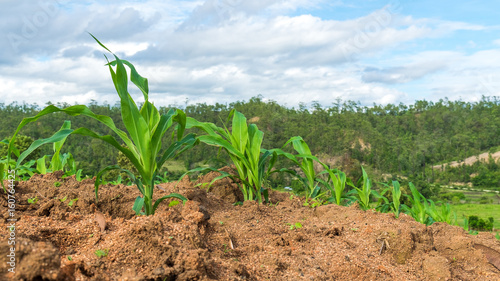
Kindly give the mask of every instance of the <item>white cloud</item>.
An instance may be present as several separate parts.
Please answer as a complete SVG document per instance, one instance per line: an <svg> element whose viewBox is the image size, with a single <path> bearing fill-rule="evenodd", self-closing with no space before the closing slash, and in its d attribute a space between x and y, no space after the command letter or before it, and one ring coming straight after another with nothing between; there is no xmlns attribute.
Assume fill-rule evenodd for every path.
<svg viewBox="0 0 500 281"><path fill-rule="evenodd" d="M46 0L49 6L34 5L27 1L6 0L11 8L0 12L0 34L18 34L23 39L14 46L7 40L0 40L0 84L0 102L23 101L42 104L48 101L87 102L91 99L113 103L117 98L102 54L106 53L85 31L91 32L119 56L133 62L140 74L150 80L151 99L158 105L179 104L201 102L214 103L248 99L259 94L290 106L315 100L328 105L339 97L345 100L360 100L364 104L412 101L404 86L418 81L421 94L438 97L462 95L476 96L483 92L498 94L500 54L498 50L481 49L475 40L477 53L466 54L453 50L422 51L418 49L420 42L441 42L442 38L461 31L478 32L488 29L483 26L468 23L414 17L400 13L388 6L351 20L329 20L309 14L291 15L301 9L312 10L328 5L345 5L341 2L293 0L267 1L216 0L198 1L151 0L145 1L78 1ZM30 36L28 22L33 22L38 16L40 22ZM132 90L134 97L141 97L137 90ZM41 22L43 13L47 14L47 21Z"/></svg>

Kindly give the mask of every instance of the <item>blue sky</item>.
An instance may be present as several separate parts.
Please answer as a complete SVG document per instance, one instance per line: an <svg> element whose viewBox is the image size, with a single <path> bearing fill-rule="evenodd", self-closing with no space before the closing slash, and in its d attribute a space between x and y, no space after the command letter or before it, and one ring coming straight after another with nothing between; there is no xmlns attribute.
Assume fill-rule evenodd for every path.
<svg viewBox="0 0 500 281"><path fill-rule="evenodd" d="M409 104L422 99L434 101L445 98L475 102L483 96L500 96L500 22L497 15L500 8L500 1L391 1L255 0L251 1L235 0L180 1L166 0L120 1L3 0L0 16L0 103L23 102L43 105L48 102L87 103L91 101L114 104L117 99L103 56L104 52L86 32L91 32L120 57L134 63L140 74L148 78L150 83L150 99L158 105L180 105L198 103L228 103L261 95L265 98L291 107L316 101L327 107L337 99L358 101L364 105L395 103ZM130 90L133 97L140 101L142 96L137 90Z"/></svg>

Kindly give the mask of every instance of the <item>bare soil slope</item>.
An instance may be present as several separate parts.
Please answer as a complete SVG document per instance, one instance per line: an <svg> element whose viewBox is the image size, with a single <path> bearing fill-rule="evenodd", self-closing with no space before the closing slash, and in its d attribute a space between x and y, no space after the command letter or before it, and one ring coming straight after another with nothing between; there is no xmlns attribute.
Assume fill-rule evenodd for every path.
<svg viewBox="0 0 500 281"><path fill-rule="evenodd" d="M437 165L433 166L433 169L438 169L447 166L453 167L457 167L463 164L467 165L471 165L478 161L487 161L489 157L489 153L483 153L481 154L476 156L472 156L467 158L462 162L454 161L440 165ZM491 154L494 161L498 161L500 158L500 151L497 152L492 154Z"/></svg>
<svg viewBox="0 0 500 281"><path fill-rule="evenodd" d="M500 251L500 242L489 232L470 237L461 228L440 223L428 227L403 214L398 220L393 215L361 210L356 206L347 207L327 205L314 208L304 207L300 198L290 198L289 194L271 193L272 205L259 205L254 202L246 202L241 206L233 206L234 201L241 200L237 187L226 179L218 182L208 193L186 180L178 184L161 184L166 191L156 190L157 197L177 191L190 199L185 205L180 204L170 207L168 201L163 202L154 216L137 217L131 209L138 192L134 186L101 186L99 203L95 205L92 179L78 183L74 178L60 179L58 174L36 175L27 182L17 182L17 197L16 252L17 260L15 276L7 272L8 238L10 234L7 225L7 203L3 195L1 200L3 220L0 229L0 280L27 280L500 280L500 271L488 261L485 255ZM37 204L28 204L26 199L36 197L40 199ZM207 175L199 181L208 182L215 175ZM107 256L97 257L96 250L107 252ZM69 200L78 198L72 206L68 206ZM290 229L298 222L303 227ZM54 186L55 180L63 184L59 187Z"/></svg>

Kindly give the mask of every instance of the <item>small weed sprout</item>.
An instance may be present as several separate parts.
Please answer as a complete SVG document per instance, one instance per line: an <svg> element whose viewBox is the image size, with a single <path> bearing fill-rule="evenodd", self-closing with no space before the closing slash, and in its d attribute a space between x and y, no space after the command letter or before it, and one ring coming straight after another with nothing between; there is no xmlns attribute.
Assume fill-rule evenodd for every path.
<svg viewBox="0 0 500 281"><path fill-rule="evenodd" d="M179 204L179 201L175 200L174 200L170 202L168 206L171 207L175 206Z"/></svg>
<svg viewBox="0 0 500 281"><path fill-rule="evenodd" d="M109 249L105 249L103 250L99 249L95 251L95 255L99 258L106 257L108 254L109 253Z"/></svg>
<svg viewBox="0 0 500 281"><path fill-rule="evenodd" d="M69 207L73 206L73 205L77 200L78 202L78 198L77 198L70 200L70 202L68 204Z"/></svg>
<svg viewBox="0 0 500 281"><path fill-rule="evenodd" d="M60 187L61 186L61 182L56 181L55 183L54 181L54 186L56 187Z"/></svg>
<svg viewBox="0 0 500 281"><path fill-rule="evenodd" d="M199 187L198 186L203 189L205 188L209 188L209 184L211 183L197 183L199 184L195 185L195 187Z"/></svg>
<svg viewBox="0 0 500 281"><path fill-rule="evenodd" d="M290 230L297 229L298 229L302 228L302 224L298 222L297 222L294 224L286 223L289 227Z"/></svg>
<svg viewBox="0 0 500 281"><path fill-rule="evenodd" d="M59 198L60 202L65 202L67 200L67 196L63 197L65 198L60 199Z"/></svg>
<svg viewBox="0 0 500 281"><path fill-rule="evenodd" d="M28 203L31 204L36 204L38 201L39 200L37 196L33 197L35 198L28 198Z"/></svg>

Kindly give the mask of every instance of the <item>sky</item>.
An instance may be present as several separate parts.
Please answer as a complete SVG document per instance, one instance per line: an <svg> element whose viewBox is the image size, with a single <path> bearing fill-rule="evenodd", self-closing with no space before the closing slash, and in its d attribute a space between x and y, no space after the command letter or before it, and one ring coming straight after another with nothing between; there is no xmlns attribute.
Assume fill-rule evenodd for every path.
<svg viewBox="0 0 500 281"><path fill-rule="evenodd" d="M368 0L364 1L318 0L176 0L67 1L63 0L0 0L0 103L35 103L42 107L47 103L87 104L91 102L114 104L119 100L114 88L104 55L111 56L92 39L90 32L119 57L133 63L140 74L149 80L149 99L157 106L227 103L246 100L260 95L266 101L271 100L288 107L318 103L326 107L339 100L351 100L367 106L375 104L412 104L417 100L437 101L443 99L477 102L484 96L500 96L500 1L438 1ZM143 101L142 94L131 84L128 91L137 102Z"/></svg>

